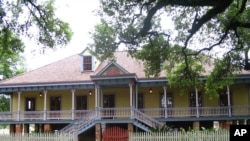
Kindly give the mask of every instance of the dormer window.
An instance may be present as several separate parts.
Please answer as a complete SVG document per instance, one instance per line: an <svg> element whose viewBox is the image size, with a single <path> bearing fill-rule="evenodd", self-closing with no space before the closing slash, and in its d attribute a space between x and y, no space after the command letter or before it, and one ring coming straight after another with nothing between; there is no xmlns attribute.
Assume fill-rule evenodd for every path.
<svg viewBox="0 0 250 141"><path fill-rule="evenodd" d="M87 48L79 54L80 56L80 70L82 73L86 72L90 72L95 71L95 69L100 63L101 62L97 60L95 56L91 54L91 52L89 48Z"/></svg>
<svg viewBox="0 0 250 141"><path fill-rule="evenodd" d="M83 70L86 71L92 71L93 70L92 67L93 66L92 63L92 56L83 56Z"/></svg>

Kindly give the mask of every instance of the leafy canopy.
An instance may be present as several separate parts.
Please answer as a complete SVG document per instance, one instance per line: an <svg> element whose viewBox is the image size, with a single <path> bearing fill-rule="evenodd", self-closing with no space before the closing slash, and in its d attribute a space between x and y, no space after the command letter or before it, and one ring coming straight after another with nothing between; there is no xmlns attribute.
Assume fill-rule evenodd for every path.
<svg viewBox="0 0 250 141"><path fill-rule="evenodd" d="M215 0L138 0L134 1L126 0L100 0L101 5L98 14L102 17L102 22L97 26L96 30L92 33L94 41L90 46L98 53L101 53L101 59L112 57L112 53L122 45L128 50L129 54L142 60L145 62L145 71L147 75L157 77L164 68L167 69L169 82L178 86L186 86L192 84L195 88L201 85L199 78L206 76L207 80L204 85L207 93L211 96L216 95L216 91L232 83L234 78L244 67L245 59L249 59L244 57L245 52L249 50L250 36L250 9L248 0L225 0L221 1ZM177 84L175 80L180 80L181 84ZM163 62L168 65L162 67ZM102 38L102 41L97 40Z"/></svg>
<svg viewBox="0 0 250 141"><path fill-rule="evenodd" d="M35 0L0 0L0 75L2 75L6 78L10 77L25 70L21 67L21 70L17 70L17 66L18 67L22 66L23 58L22 60L21 54L24 50L24 45L22 42L21 37L27 37L37 43L41 48L43 50L47 48L54 48L57 46L64 46L70 41L72 34L69 24L62 21L58 18L55 15L54 0L45 0L41 1Z"/></svg>

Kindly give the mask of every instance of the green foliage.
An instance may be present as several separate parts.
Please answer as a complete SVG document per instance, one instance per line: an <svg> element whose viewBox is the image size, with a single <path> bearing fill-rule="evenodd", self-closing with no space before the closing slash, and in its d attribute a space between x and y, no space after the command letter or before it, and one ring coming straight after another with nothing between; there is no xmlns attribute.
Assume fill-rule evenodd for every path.
<svg viewBox="0 0 250 141"><path fill-rule="evenodd" d="M93 35L95 50L101 54L98 58L105 59L113 56L112 53L121 46L128 51L131 56L144 61L146 77L157 77L164 72L167 72L167 78L171 87L194 87L198 88L205 86L206 92L211 98L217 96L217 91L227 85L232 84L233 80L244 67L244 53L249 50L250 46L250 19L250 10L246 0L234 0L220 1L216 0L202 1L193 0L185 1L166 1L162 0L156 1L146 1L100 0L101 8L97 13L101 16L103 27L109 27L107 31L96 30ZM200 78L206 78L208 81L201 81Z"/></svg>
<svg viewBox="0 0 250 141"><path fill-rule="evenodd" d="M52 48L58 45L64 45L71 39L72 33L71 29L69 28L69 24L64 22L59 19L55 17L55 13L53 5L54 1L55 0L50 0L43 3L45 4L39 5L39 9L44 9L39 12L41 15L34 14L33 20L36 25L38 26L39 30L38 38L38 43L40 43L48 47L50 47Z"/></svg>
<svg viewBox="0 0 250 141"><path fill-rule="evenodd" d="M201 127L201 130L198 130L191 127L188 127L188 129L185 129L181 127L177 129L178 128L171 127L173 126L164 125L164 126L160 128L160 127L153 128L152 126L150 129L150 131L154 133L161 132L174 132L178 131L183 133L192 132L200 132L204 131L215 132L220 130L221 131L226 130L224 129L209 128Z"/></svg>
<svg viewBox="0 0 250 141"><path fill-rule="evenodd" d="M3 112L10 111L10 97L7 95L1 94L0 97L0 112Z"/></svg>
<svg viewBox="0 0 250 141"><path fill-rule="evenodd" d="M227 59L227 58L230 59L230 57L225 57L224 60L225 61L215 60L214 64L214 68L212 72L207 76L207 79L205 85L205 92L210 96L210 100L211 99L218 96L218 90L220 90L224 88L228 85L230 85L234 83L234 79L236 75L237 74L231 73L233 72L228 71L228 69L232 69L233 65L228 66Z"/></svg>
<svg viewBox="0 0 250 141"><path fill-rule="evenodd" d="M62 21L55 16L54 0L39 1L29 0L19 0L17 1L0 1L0 75L4 75L4 79L26 71L23 62L23 58L21 55L23 52L25 47L21 40L22 37L27 37L32 40L36 42L39 46L42 51L47 48L54 48L58 46L63 46L67 44L70 40L72 36L72 32L69 26L69 24Z"/></svg>
<svg viewBox="0 0 250 141"><path fill-rule="evenodd" d="M89 45L92 50L96 50L95 51L91 52L101 60L103 60L110 57L111 59L113 56L113 52L117 49L117 45L114 44L114 43L116 39L116 33L114 29L110 27L105 23L103 23L95 26L95 30L92 35L92 37L94 40L94 44L91 44Z"/></svg>
<svg viewBox="0 0 250 141"><path fill-rule="evenodd" d="M183 62L177 65L175 69L172 72L168 72L167 77L168 81L168 85L169 83L170 87L174 87L181 88L182 92L180 93L182 93L187 89L191 87L200 88L203 86L203 82L201 79L201 75L204 71L203 65L199 63L193 59L189 59L188 64L188 66Z"/></svg>
<svg viewBox="0 0 250 141"><path fill-rule="evenodd" d="M133 56L144 61L145 70L146 76L150 77L148 76L158 77L160 73L163 68L163 65L166 59L169 55L170 47L168 43L163 40L165 39L161 36L151 39L151 41L147 44L143 45L142 49L136 53L132 52L131 53Z"/></svg>
<svg viewBox="0 0 250 141"><path fill-rule="evenodd" d="M173 131L173 128L169 126L165 125L161 127L157 127L155 128L151 127L150 130L152 132L169 132Z"/></svg>
<svg viewBox="0 0 250 141"><path fill-rule="evenodd" d="M25 72L26 70L23 63L24 62L24 58L20 55L23 50L23 44L20 39L11 32L8 28L4 28L0 34L0 61L1 59L0 68L0 75L3 75L3 79L9 78L15 75Z"/></svg>

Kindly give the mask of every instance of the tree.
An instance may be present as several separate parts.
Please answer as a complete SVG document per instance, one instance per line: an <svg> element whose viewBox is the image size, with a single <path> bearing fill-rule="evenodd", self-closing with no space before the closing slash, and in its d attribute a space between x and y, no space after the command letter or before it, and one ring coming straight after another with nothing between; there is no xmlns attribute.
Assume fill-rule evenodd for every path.
<svg viewBox="0 0 250 141"><path fill-rule="evenodd" d="M7 95L1 94L0 97L0 112L3 112L10 111L10 97Z"/></svg>
<svg viewBox="0 0 250 141"><path fill-rule="evenodd" d="M217 95L216 91L221 88L232 83L234 78L239 72L243 70L248 59L244 55L249 50L250 36L250 16L250 11L247 0L226 0L222 1L214 0L138 0L134 1L126 0L111 0L109 1L101 0L101 7L98 13L101 17L101 22L98 26L103 25L111 30L105 31L104 29L97 28L91 33L94 41L90 46L102 59L112 57L112 53L106 51L112 52L122 44L124 44L130 55L144 61L146 65L145 70L147 75L157 77L162 69L167 69L167 78L171 84L176 84L173 80L184 80L180 82L187 84L179 84L176 86L186 86L191 83L195 87L199 87L201 83L196 82L202 77L207 77L207 81L203 83L208 94L212 97ZM208 75L203 70L208 71L208 64L209 68L213 68ZM114 34L108 34L112 30L117 32ZM102 42L95 42L99 39L102 39ZM163 62L168 65L162 66Z"/></svg>
<svg viewBox="0 0 250 141"><path fill-rule="evenodd" d="M24 59L21 55L21 54L23 50L23 43L16 37L14 35L11 31L5 28L0 33L0 61L1 59L0 68L0 76L1 74L3 78L0 79L4 79L9 78L11 77L24 72L26 71L25 65L23 64L24 60Z"/></svg>
<svg viewBox="0 0 250 141"><path fill-rule="evenodd" d="M43 50L47 48L55 48L58 46L64 46L70 41L72 34L69 24L62 21L55 16L54 0L41 1L35 0L15 0L17 1L0 0L0 75L4 75L5 79L23 71L23 68L17 71L17 67L24 66L19 63L22 63L21 53L24 51L24 45L22 42L22 37L26 37L32 40L38 44L41 48Z"/></svg>

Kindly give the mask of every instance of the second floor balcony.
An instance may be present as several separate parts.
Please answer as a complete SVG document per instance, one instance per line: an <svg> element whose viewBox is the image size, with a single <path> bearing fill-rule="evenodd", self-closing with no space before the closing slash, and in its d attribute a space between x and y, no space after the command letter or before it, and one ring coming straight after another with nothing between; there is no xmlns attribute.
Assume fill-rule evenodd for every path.
<svg viewBox="0 0 250 141"><path fill-rule="evenodd" d="M7 123L16 122L37 122L35 121L44 122L50 122L56 121L60 122L65 121L72 121L80 119L87 118L90 114L94 112L95 119L101 120L102 119L110 119L114 120L125 119L132 119L134 115L134 108L126 107L119 107L115 108L98 108L91 110L71 110L49 111L27 111L5 112L0 112L0 122L9 122ZM216 120L244 118L250 118L250 106L233 106L229 107L187 107L165 108L151 108L139 109L137 110L149 116L158 120L165 121L174 121L180 119L180 118L193 120L194 119L198 120L204 118Z"/></svg>

